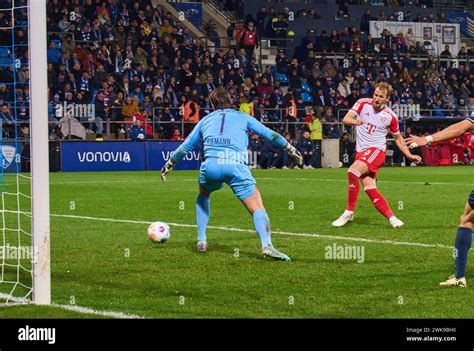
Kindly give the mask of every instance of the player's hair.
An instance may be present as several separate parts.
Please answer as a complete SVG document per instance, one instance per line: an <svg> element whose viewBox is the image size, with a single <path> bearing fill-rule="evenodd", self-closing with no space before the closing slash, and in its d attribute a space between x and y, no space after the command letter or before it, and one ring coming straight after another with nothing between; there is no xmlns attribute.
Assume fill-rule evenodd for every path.
<svg viewBox="0 0 474 351"><path fill-rule="evenodd" d="M390 98L391 95L393 90L390 84L389 84L385 82L380 82L376 84L375 89L385 90L387 94L387 98Z"/></svg>
<svg viewBox="0 0 474 351"><path fill-rule="evenodd" d="M230 94L225 88L221 87L218 87L211 92L209 97L211 103L215 109L233 108L232 99Z"/></svg>

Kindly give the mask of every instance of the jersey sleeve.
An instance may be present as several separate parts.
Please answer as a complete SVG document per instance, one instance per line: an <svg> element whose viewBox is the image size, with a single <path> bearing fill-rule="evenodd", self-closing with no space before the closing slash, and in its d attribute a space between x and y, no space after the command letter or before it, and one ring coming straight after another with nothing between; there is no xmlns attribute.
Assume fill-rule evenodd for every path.
<svg viewBox="0 0 474 351"><path fill-rule="evenodd" d="M276 132L270 129L265 126L260 122L253 117L246 115L247 121L247 130L263 138L272 142L273 144L281 149L287 145L287 142L285 138Z"/></svg>
<svg viewBox="0 0 474 351"><path fill-rule="evenodd" d="M188 137L175 151L172 156L173 161L176 163L180 161L191 151L197 148L201 139L201 128L202 124L200 121L195 127Z"/></svg>
<svg viewBox="0 0 474 351"><path fill-rule="evenodd" d="M354 112L358 116L359 116L361 111L362 111L363 105L359 99L351 108L350 111Z"/></svg>
<svg viewBox="0 0 474 351"><path fill-rule="evenodd" d="M396 135L400 133L398 119L394 116L393 115L389 126L389 130L392 135Z"/></svg>

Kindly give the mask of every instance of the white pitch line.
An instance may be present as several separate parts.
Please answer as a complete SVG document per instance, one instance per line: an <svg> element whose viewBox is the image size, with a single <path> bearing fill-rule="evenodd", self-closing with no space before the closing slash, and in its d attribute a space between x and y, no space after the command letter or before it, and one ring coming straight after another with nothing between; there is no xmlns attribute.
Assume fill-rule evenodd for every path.
<svg viewBox="0 0 474 351"><path fill-rule="evenodd" d="M474 183L454 183L432 182L427 181L423 182L411 182L395 181L381 180L377 180L377 183L386 183L405 184L424 185L428 184L429 185L457 185L470 186L474 186ZM343 182L347 183L347 179L339 179L317 178L282 178L262 177L256 177L257 180L277 180L281 181L282 180L287 179L291 181L295 180L302 181L324 181Z"/></svg>
<svg viewBox="0 0 474 351"><path fill-rule="evenodd" d="M161 179L157 178L158 179L146 179L138 180L140 179L122 180L108 180L86 181L50 181L50 185L87 184L103 184L124 183L128 184L135 183L162 183ZM458 186L474 186L474 183L453 183L441 182L419 181L399 181L381 180L377 180L378 183L392 183L397 184L420 185L439 185L443 186L447 185ZM317 181L340 182L347 182L347 179L318 178L288 178L260 177L256 176L256 180L277 180L281 182L286 180L291 181ZM197 182L197 178L178 178L174 179L171 177L166 181L177 182L181 181L188 182ZM16 184L16 182L5 182L6 185Z"/></svg>
<svg viewBox="0 0 474 351"><path fill-rule="evenodd" d="M371 243L421 247L432 248L447 248L452 249L455 247L441 244L431 244L407 242L399 242L391 240L379 240L355 237L349 237L329 235L324 235L312 233L297 233L281 231L272 231L272 234L305 237L309 237L325 239L338 240L354 241ZM70 218L112 222L121 223L144 224L149 224L153 221L132 220L109 218L103 218L84 216L51 214L52 217ZM227 231L233 231L240 232L253 233L256 231L249 229L244 229L231 227L209 226L206 228ZM167 222L168 225L173 226L180 227L197 228L197 225L190 224L172 223Z"/></svg>
<svg viewBox="0 0 474 351"><path fill-rule="evenodd" d="M121 312L107 311L100 311L85 307L70 305L56 304L52 304L51 306L59 308L66 310L77 312L83 314L89 314L120 319L143 319L144 317L139 316L125 313Z"/></svg>
<svg viewBox="0 0 474 351"><path fill-rule="evenodd" d="M125 313L121 312L107 311L100 311L85 307L78 306L74 305L70 305L58 304L54 303L50 305L47 305L47 307L53 307L76 312L83 314L88 314L114 318L119 319L140 319L145 318L139 316ZM14 302L12 305L6 303L0 304L0 307L4 307L24 305L30 305L33 303L29 300L26 300L22 298L14 297L4 293L0 293L0 299L10 300Z"/></svg>

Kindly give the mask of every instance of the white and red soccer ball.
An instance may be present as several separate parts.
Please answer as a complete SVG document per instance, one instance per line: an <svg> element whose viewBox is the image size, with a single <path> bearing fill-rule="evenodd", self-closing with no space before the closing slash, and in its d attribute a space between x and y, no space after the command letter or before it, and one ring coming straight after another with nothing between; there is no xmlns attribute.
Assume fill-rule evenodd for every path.
<svg viewBox="0 0 474 351"><path fill-rule="evenodd" d="M147 234L149 238L152 242L159 243L164 243L169 240L170 234L170 229L167 223L157 221L150 224L147 230Z"/></svg>

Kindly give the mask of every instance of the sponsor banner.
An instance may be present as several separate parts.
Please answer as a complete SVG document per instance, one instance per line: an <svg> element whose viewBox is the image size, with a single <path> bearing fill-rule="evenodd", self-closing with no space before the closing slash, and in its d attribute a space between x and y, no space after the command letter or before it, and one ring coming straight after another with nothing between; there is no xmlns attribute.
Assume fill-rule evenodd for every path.
<svg viewBox="0 0 474 351"><path fill-rule="evenodd" d="M460 30L463 35L470 39L474 38L474 16L466 12L448 11L446 15L448 22L452 23L456 23L460 25Z"/></svg>
<svg viewBox="0 0 474 351"><path fill-rule="evenodd" d="M145 142L118 141L104 142L92 142L65 141L61 143L61 171L66 172L118 171L133 171L160 170L176 149L183 142L159 142L155 141ZM175 168L177 170L195 170L199 169L200 161L199 163L200 156L198 150L189 153Z"/></svg>
<svg viewBox="0 0 474 351"><path fill-rule="evenodd" d="M1 173L19 173L21 170L21 157L22 143L16 143L18 144L13 143L3 142L0 147L1 147L0 153L0 157Z"/></svg>
<svg viewBox="0 0 474 351"><path fill-rule="evenodd" d="M195 3L189 2L191 3L184 3L170 2L170 6L171 5L178 11L179 15L179 20L182 21L187 20L197 27L200 27L202 22L203 16L202 4L197 2Z"/></svg>
<svg viewBox="0 0 474 351"><path fill-rule="evenodd" d="M172 155L182 142L173 141L161 142L155 142L151 141L147 143L148 165L148 170L160 170ZM178 170L195 170L199 169L200 165L200 155L198 150L193 150L173 169Z"/></svg>
<svg viewBox="0 0 474 351"><path fill-rule="evenodd" d="M78 172L101 171L131 171L146 170L146 144L142 142L65 142L61 142L61 168L63 172Z"/></svg>

